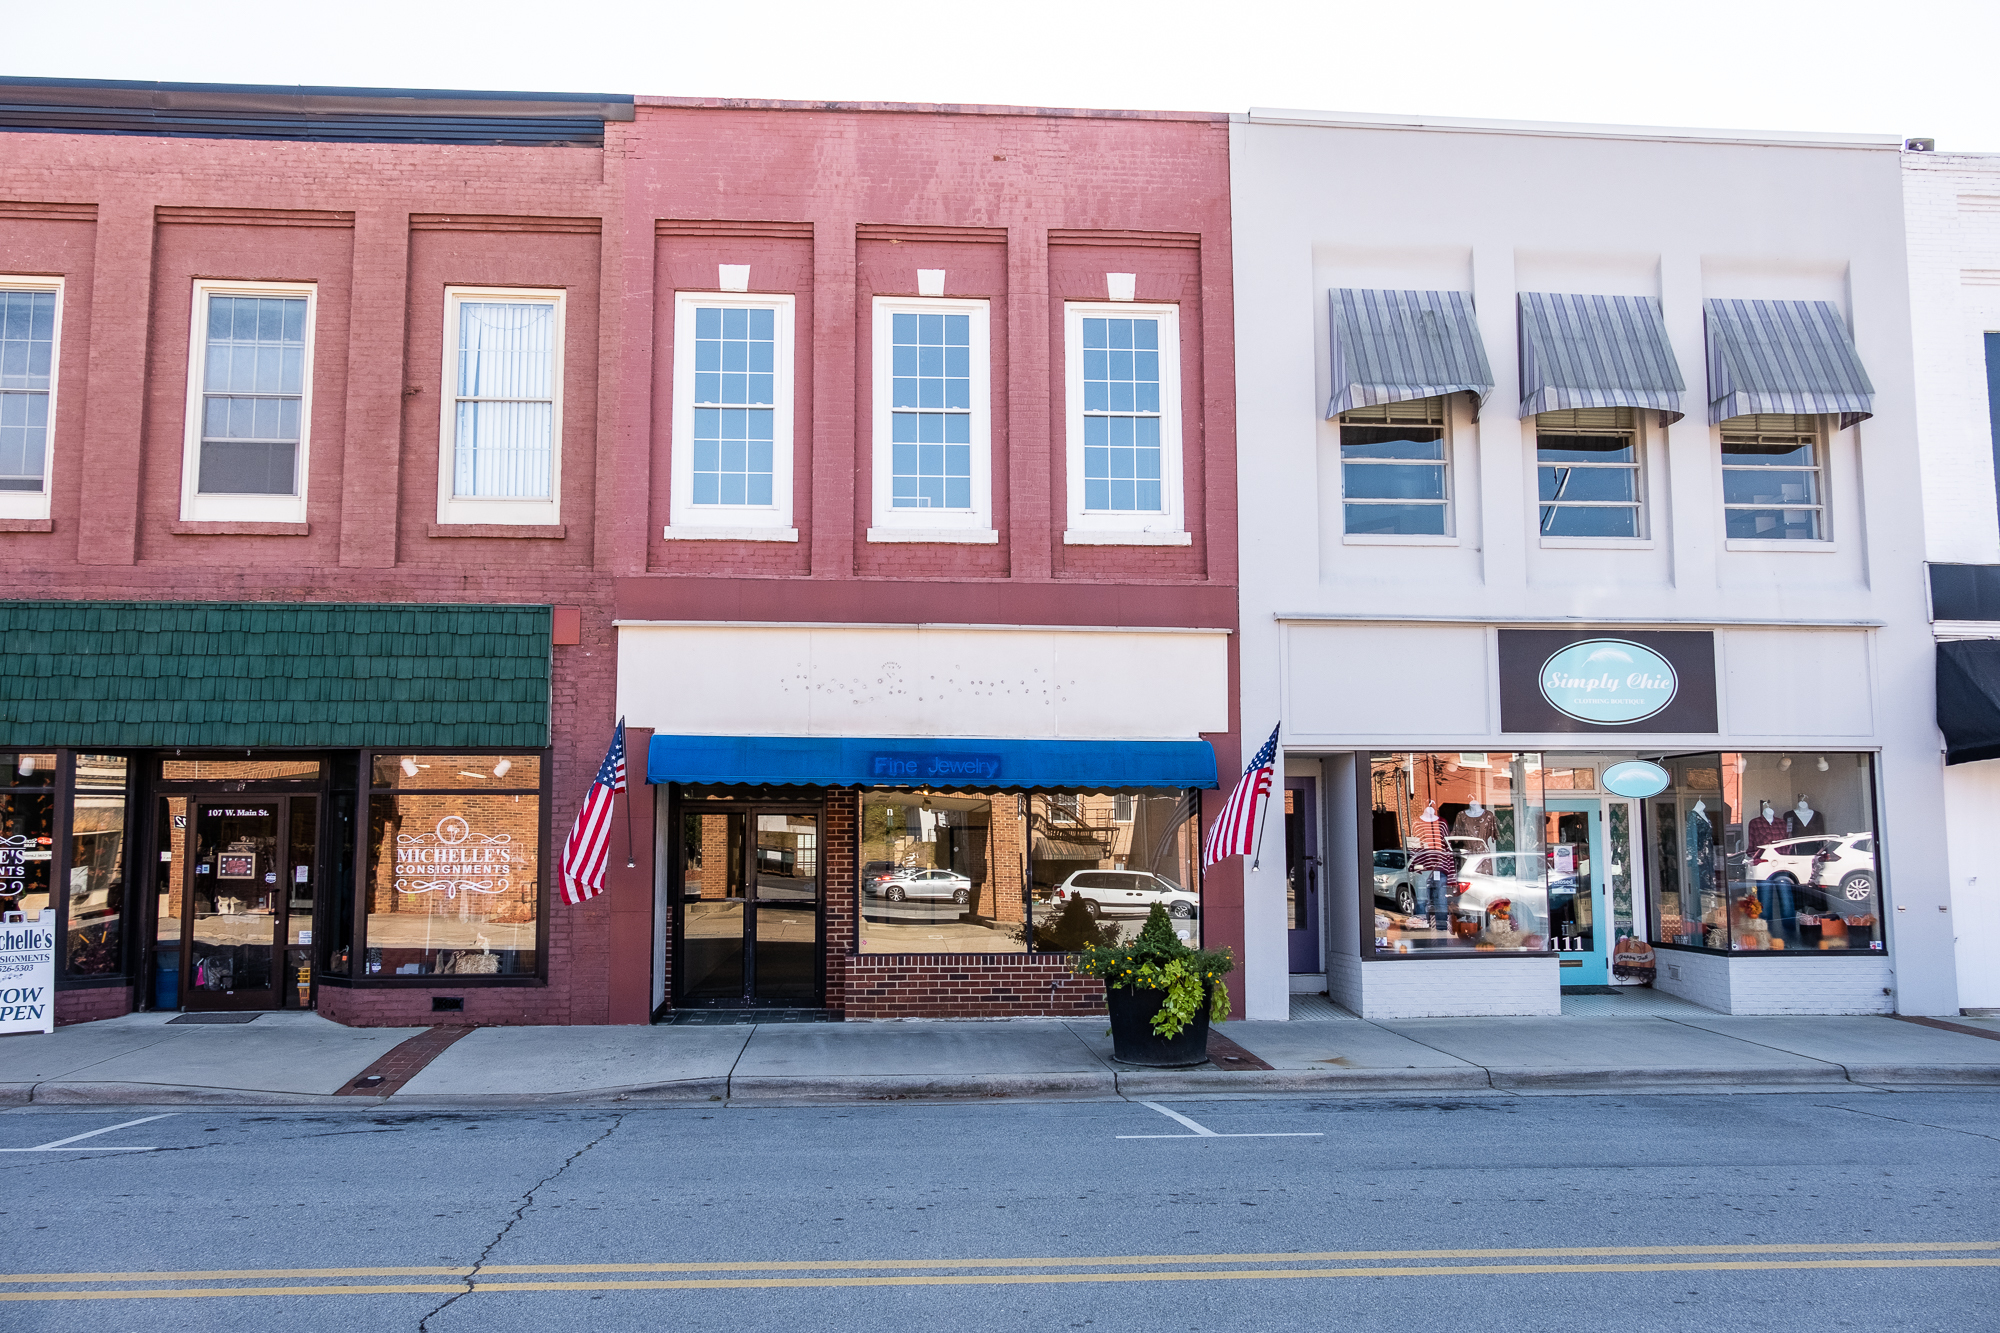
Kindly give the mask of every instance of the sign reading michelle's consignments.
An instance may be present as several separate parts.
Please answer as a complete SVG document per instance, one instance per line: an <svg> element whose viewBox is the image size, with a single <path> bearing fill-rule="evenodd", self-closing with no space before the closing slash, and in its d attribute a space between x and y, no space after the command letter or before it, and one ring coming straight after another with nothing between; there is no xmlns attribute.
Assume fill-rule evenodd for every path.
<svg viewBox="0 0 2000 1333"><path fill-rule="evenodd" d="M0 1034L38 1031L52 1034L55 1025L53 999L55 944L55 914L52 909L41 912L38 919L26 920L21 913L8 913L0 917Z"/></svg>
<svg viewBox="0 0 2000 1333"><path fill-rule="evenodd" d="M1714 732L1717 728L1713 633L1704 631L1595 631L1499 630L1499 664L1503 732Z"/></svg>

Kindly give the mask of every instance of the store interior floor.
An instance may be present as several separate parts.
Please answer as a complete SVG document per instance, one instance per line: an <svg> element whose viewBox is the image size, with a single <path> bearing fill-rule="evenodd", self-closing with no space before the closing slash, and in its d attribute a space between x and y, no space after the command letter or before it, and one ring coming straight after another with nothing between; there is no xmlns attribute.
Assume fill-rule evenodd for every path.
<svg viewBox="0 0 2000 1333"><path fill-rule="evenodd" d="M1563 1017L1571 1017L1712 1016L1713 1011L1647 986L1616 987L1616 994L1564 994L1561 1000ZM1335 1003L1324 994L1295 994L1291 995L1290 1018L1294 1021L1358 1021L1358 1016Z"/></svg>

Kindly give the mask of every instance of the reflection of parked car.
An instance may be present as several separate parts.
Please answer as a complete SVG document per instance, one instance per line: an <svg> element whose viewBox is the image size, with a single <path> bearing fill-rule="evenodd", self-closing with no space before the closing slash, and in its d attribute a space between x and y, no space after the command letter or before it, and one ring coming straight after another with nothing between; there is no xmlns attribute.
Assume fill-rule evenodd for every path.
<svg viewBox="0 0 2000 1333"><path fill-rule="evenodd" d="M1543 856L1538 853L1484 853L1468 858L1457 874L1454 917L1486 923L1492 904L1504 899L1510 903L1509 918L1515 928L1533 934L1547 934L1549 897L1574 896L1578 888L1576 875L1554 874L1545 886Z"/></svg>
<svg viewBox="0 0 2000 1333"><path fill-rule="evenodd" d="M1409 852L1392 849L1379 849L1373 852L1374 895L1380 901L1393 903L1397 911L1405 915L1413 915L1417 912L1419 872L1409 868Z"/></svg>
<svg viewBox="0 0 2000 1333"><path fill-rule="evenodd" d="M1108 915L1147 915L1155 902L1160 903L1171 918L1194 919L1198 909L1198 897L1170 880L1147 872L1084 870L1073 873L1052 892L1049 899L1060 909L1073 894L1093 918Z"/></svg>
<svg viewBox="0 0 2000 1333"><path fill-rule="evenodd" d="M890 902L920 899L948 899L959 906L969 903L973 886L972 881L966 876L945 869L905 869L887 876L881 876L864 886L864 894L878 896Z"/></svg>
<svg viewBox="0 0 2000 1333"><path fill-rule="evenodd" d="M1873 833L1866 832L1832 836L1793 838L1769 844L1752 852L1744 871L1751 884L1790 887L1800 891L1793 896L1798 910L1852 915L1866 911L1876 896L1876 874ZM1813 886L1815 858L1820 859L1817 888ZM1821 902L1810 905L1803 895L1818 894Z"/></svg>

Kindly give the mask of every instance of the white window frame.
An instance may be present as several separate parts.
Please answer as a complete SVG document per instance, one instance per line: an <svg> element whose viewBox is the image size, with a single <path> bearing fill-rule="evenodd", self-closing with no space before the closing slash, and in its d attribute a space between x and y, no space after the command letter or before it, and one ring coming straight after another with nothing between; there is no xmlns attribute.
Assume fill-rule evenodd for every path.
<svg viewBox="0 0 2000 1333"><path fill-rule="evenodd" d="M1564 465L1541 462L1538 442L1543 417L1555 415L1553 411L1528 419L1531 435L1528 447L1534 454L1533 519L1540 546L1551 549L1642 549L1654 546L1651 511L1651 483L1647 475L1649 460L1647 409L1626 408L1632 414L1630 431L1586 426L1574 428L1574 433L1589 435L1630 434L1634 461L1623 464L1576 464L1572 467L1630 470L1634 477L1634 502L1553 502L1563 508L1630 508L1635 510L1635 536L1567 536L1542 533L1542 507L1550 503L1540 499L1540 470ZM1561 433L1551 427L1551 434Z"/></svg>
<svg viewBox="0 0 2000 1333"><path fill-rule="evenodd" d="M1835 422L1820 414L1744 414L1750 416L1772 415L1804 417L1812 422L1808 431L1778 431L1728 430L1729 423L1743 418L1731 418L1712 427L1715 451L1715 474L1725 551L1820 552L1835 550L1830 487ZM1813 461L1810 469L1781 469L1813 471L1819 496L1813 505L1757 504L1731 504L1726 498L1727 473L1734 470L1754 470L1754 466L1728 464L1722 441L1725 434L1754 435L1812 435ZM1727 535L1728 513L1733 510L1763 510L1809 509L1818 511L1818 536L1807 539L1769 538L1734 538Z"/></svg>
<svg viewBox="0 0 2000 1333"><path fill-rule="evenodd" d="M981 299L876 296L872 304L872 525L866 533L869 543L906 542L998 544L992 513L990 300ZM893 503L893 315L900 314L960 314L970 316L968 331L970 384L971 508L964 510L894 508Z"/></svg>
<svg viewBox="0 0 2000 1333"><path fill-rule="evenodd" d="M247 522L302 523L307 521L316 343L317 284L253 281L195 280L192 288L180 519L191 522ZM304 297L306 311L295 496L203 494L198 491L209 299L214 296Z"/></svg>
<svg viewBox="0 0 2000 1333"><path fill-rule="evenodd" d="M439 525L466 524L534 526L559 524L561 510L566 350L566 289L554 288L455 286L445 288L440 387L440 436L437 520ZM454 495L460 307L464 301L554 304L550 494L546 499L465 497Z"/></svg>
<svg viewBox="0 0 2000 1333"><path fill-rule="evenodd" d="M65 278L0 275L0 290L40 292L53 292L56 298L52 340L49 388L47 392L47 431L44 447L44 463L41 492L0 491L0 518L11 519L44 520L50 517L50 505L57 440L57 418L62 336L65 301Z"/></svg>
<svg viewBox="0 0 2000 1333"><path fill-rule="evenodd" d="M794 520L794 368L796 296L788 294L759 294L681 291L676 293L672 384L673 406L670 445L670 514L665 539L798 541ZM693 503L693 426L696 356L696 310L702 308L774 310L774 357L772 505L697 505Z"/></svg>
<svg viewBox="0 0 2000 1333"><path fill-rule="evenodd" d="M1334 466L1340 479L1339 500L1340 531L1344 545L1461 546L1457 523L1458 484L1456 472L1455 427L1457 394L1430 396L1441 400L1437 427L1441 432L1444 497L1442 501L1418 501L1413 503L1440 504L1444 514L1444 533L1437 534L1352 533L1346 530L1348 496L1345 489L1347 460L1341 452L1341 428L1346 425L1366 426L1396 423L1364 420L1349 421L1350 412L1343 412L1331 424L1333 431ZM1390 409L1430 400L1415 399L1384 405ZM1395 462L1386 461L1379 463L1363 460L1357 466L1396 466ZM1404 503L1400 501L1384 501L1379 503ZM1363 499L1361 504L1374 503Z"/></svg>
<svg viewBox="0 0 2000 1333"><path fill-rule="evenodd" d="M1192 538L1186 527L1183 490L1183 447L1178 304L1121 302L1071 302L1065 304L1065 397L1068 522L1063 541L1067 544L1104 545L1190 545ZM1150 318L1159 321L1160 367L1161 510L1150 512L1085 510L1083 320L1087 318L1134 318Z"/></svg>

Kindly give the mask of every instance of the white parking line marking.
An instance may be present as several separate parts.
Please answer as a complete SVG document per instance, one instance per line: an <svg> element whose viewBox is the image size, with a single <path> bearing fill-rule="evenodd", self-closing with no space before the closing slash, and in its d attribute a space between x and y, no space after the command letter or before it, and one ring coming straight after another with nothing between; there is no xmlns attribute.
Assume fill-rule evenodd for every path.
<svg viewBox="0 0 2000 1333"><path fill-rule="evenodd" d="M1190 1118L1157 1103L1148 1101L1139 1103L1191 1129L1193 1134L1151 1134L1117 1135L1117 1139L1172 1139L1195 1138L1276 1137L1322 1137L1322 1132L1230 1133L1222 1133L1209 1129Z"/></svg>
<svg viewBox="0 0 2000 1333"><path fill-rule="evenodd" d="M169 1117L179 1113L163 1113L91 1131L30 1148L0 1148L0 1152L39 1152L60 1150L68 1145L104 1134ZM96 1151L155 1151L156 1147L133 1147L98 1145L89 1150Z"/></svg>

